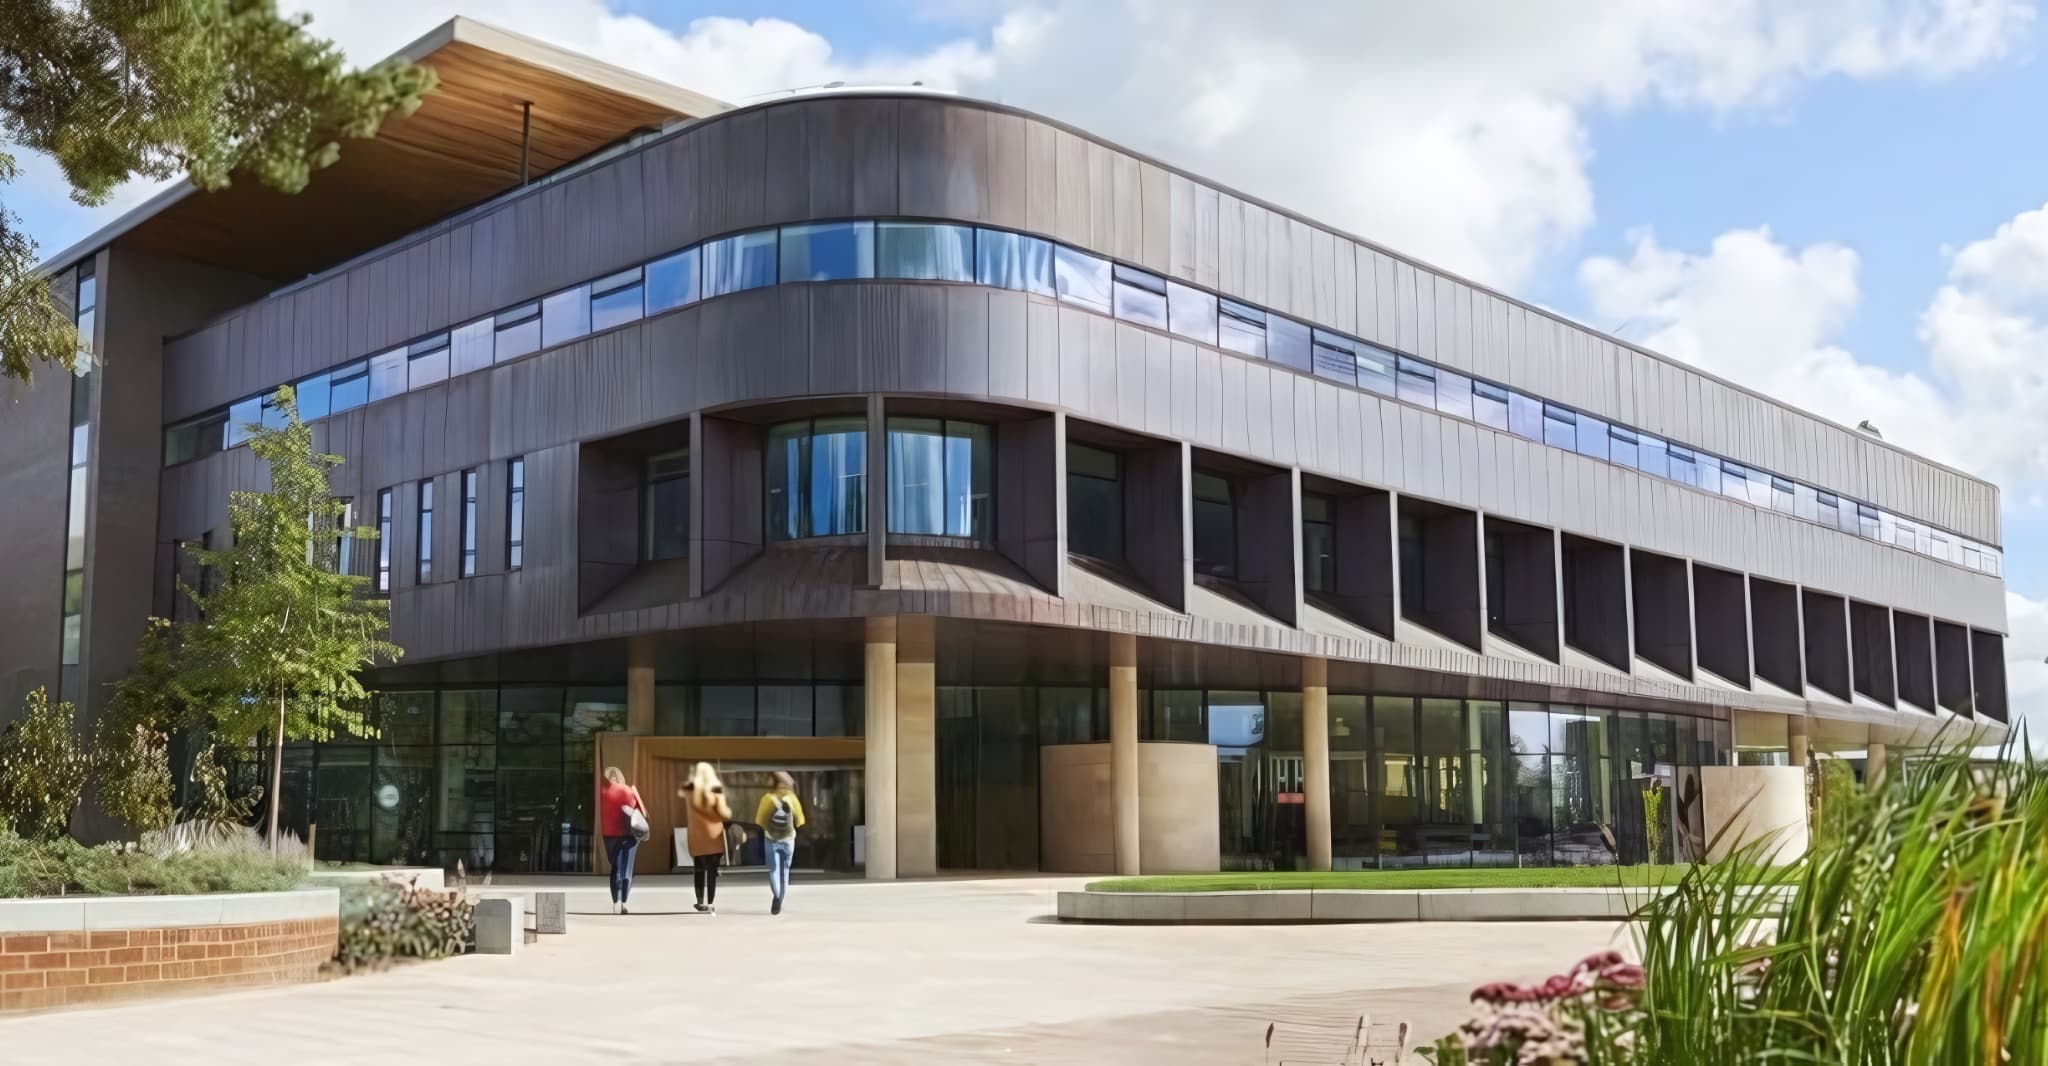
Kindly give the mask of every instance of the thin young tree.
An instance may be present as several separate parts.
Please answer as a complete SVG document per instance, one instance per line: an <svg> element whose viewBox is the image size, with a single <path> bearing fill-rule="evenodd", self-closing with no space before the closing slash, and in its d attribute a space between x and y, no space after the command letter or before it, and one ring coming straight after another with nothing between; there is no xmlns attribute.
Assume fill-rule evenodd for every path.
<svg viewBox="0 0 2048 1066"><path fill-rule="evenodd" d="M187 692L222 694L207 698L207 710L222 741L243 746L268 733L271 761L267 829L274 853L279 847L279 808L283 746L287 740L326 740L341 732L367 737L374 733L362 710L366 694L358 672L399 658L403 651L387 639L387 603L362 594L363 577L339 572L339 542L344 536L367 542L378 536L372 528L345 528L346 505L330 495L328 474L342 460L314 450L311 431L299 418L292 389L284 387L270 401L283 425L250 427L252 453L269 468L268 490L233 492L230 501L230 547L193 553L216 577L211 592L185 586L200 614L184 644L188 652Z"/></svg>
<svg viewBox="0 0 2048 1066"><path fill-rule="evenodd" d="M308 18L280 16L270 0L0 0L0 138L54 158L79 204L98 206L125 180L188 177L199 189L218 189L242 175L289 194L303 189L313 172L336 161L341 139L373 137L388 114L411 112L436 82L431 69L399 63L352 71L334 44L303 32ZM37 266L37 249L10 213L0 209L0 377L28 381L38 361L71 368L85 352L67 314L57 307ZM0 184L18 173L14 157L0 151Z"/></svg>

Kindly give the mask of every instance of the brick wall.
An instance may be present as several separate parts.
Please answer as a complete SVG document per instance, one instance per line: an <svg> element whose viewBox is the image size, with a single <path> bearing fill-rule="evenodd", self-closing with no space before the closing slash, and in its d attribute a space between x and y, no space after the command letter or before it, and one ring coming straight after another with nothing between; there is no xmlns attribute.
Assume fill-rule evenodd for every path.
<svg viewBox="0 0 2048 1066"><path fill-rule="evenodd" d="M191 990L264 985L310 980L335 951L338 927L337 917L329 917L248 924L84 932L77 931L0 933L0 1013L179 993Z"/></svg>

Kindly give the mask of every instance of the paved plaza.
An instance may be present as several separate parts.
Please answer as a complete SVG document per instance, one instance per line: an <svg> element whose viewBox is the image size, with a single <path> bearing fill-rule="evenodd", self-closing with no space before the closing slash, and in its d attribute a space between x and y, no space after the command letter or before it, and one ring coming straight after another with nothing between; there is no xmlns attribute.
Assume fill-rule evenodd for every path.
<svg viewBox="0 0 2048 1066"><path fill-rule="evenodd" d="M1606 922L1227 927L1077 926L1050 921L1055 891L1080 882L1048 878L877 884L854 882L798 884L784 916L770 918L759 878L731 877L714 918L690 912L688 882L644 878L633 915L608 915L601 880L573 881L570 933L529 945L516 957L468 957L310 985L0 1020L0 1063L216 1064L447 1062L534 1063L1096 1063L1259 1064L1266 1025L1276 1024L1276 1063L1338 1063L1361 1014L1368 1013L1390 1063L1395 1022L1409 1019L1420 1034L1440 1034L1459 1020L1468 990L1487 980L1544 976L1615 940L1617 927Z"/></svg>

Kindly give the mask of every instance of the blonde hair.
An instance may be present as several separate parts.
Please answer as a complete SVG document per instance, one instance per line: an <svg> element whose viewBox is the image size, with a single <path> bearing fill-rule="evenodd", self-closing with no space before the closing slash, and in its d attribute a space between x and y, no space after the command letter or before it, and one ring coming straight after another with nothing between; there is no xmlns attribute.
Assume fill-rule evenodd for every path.
<svg viewBox="0 0 2048 1066"><path fill-rule="evenodd" d="M715 815L722 820L729 820L732 815L723 784L710 762L698 762L693 766L690 777L685 785L690 803L702 813Z"/></svg>
<svg viewBox="0 0 2048 1066"><path fill-rule="evenodd" d="M776 786L781 789L794 790L794 781L792 775L785 771L778 770L774 772L773 777Z"/></svg>
<svg viewBox="0 0 2048 1066"><path fill-rule="evenodd" d="M603 772L604 779L615 785L621 785L625 784L625 775L615 766L607 766Z"/></svg>

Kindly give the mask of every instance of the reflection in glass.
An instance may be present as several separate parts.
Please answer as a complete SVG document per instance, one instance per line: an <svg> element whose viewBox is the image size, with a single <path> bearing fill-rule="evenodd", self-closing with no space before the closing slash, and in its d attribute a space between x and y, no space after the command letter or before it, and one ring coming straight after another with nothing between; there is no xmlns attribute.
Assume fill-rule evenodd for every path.
<svg viewBox="0 0 2048 1066"><path fill-rule="evenodd" d="M642 541L644 560L687 558L689 545L690 505L690 452L685 448L652 456L646 460L643 511L645 519Z"/></svg>
<svg viewBox="0 0 2048 1066"><path fill-rule="evenodd" d="M1111 311L1111 262L1062 246L1056 246L1054 250L1054 272L1060 300L1107 314Z"/></svg>
<svg viewBox="0 0 2048 1066"><path fill-rule="evenodd" d="M1488 382L1474 381L1473 386L1474 419L1480 423L1499 430L1509 430L1509 399L1508 390Z"/></svg>
<svg viewBox="0 0 2048 1066"><path fill-rule="evenodd" d="M1175 334L1212 345L1217 344L1217 298L1208 292L1168 281L1168 328Z"/></svg>
<svg viewBox="0 0 2048 1066"><path fill-rule="evenodd" d="M704 278L704 296L710 297L777 284L777 232L771 229L742 234L706 243L701 250Z"/></svg>
<svg viewBox="0 0 2048 1066"><path fill-rule="evenodd" d="M977 231L977 262L976 279L979 284L1051 296L1057 293L1053 264L1053 244L1042 239L1002 231L984 229Z"/></svg>
<svg viewBox="0 0 2048 1066"><path fill-rule="evenodd" d="M1233 486L1227 478L1196 470L1192 476L1192 520L1195 573L1233 579L1237 572L1236 564L1237 554Z"/></svg>
<svg viewBox="0 0 2048 1066"><path fill-rule="evenodd" d="M1167 293L1165 279L1118 264L1114 267L1113 312L1117 318L1157 328L1165 328L1167 324Z"/></svg>
<svg viewBox="0 0 2048 1066"><path fill-rule="evenodd" d="M934 419L896 418L889 419L889 451L890 533L959 536L986 540L989 535L990 467L989 428L982 424Z"/></svg>
<svg viewBox="0 0 2048 1066"><path fill-rule="evenodd" d="M1437 411L1469 419L1474 417L1474 400L1472 379L1449 370L1439 369L1437 377L1436 399Z"/></svg>
<svg viewBox="0 0 2048 1066"><path fill-rule="evenodd" d="M1303 546L1302 553L1304 587L1307 591L1329 594L1336 592L1335 532L1332 500L1328 497L1305 493L1302 497Z"/></svg>
<svg viewBox="0 0 2048 1066"><path fill-rule="evenodd" d="M1121 458L1118 454L1076 443L1067 445L1068 545L1070 552L1107 561L1121 561L1123 557Z"/></svg>
<svg viewBox="0 0 2048 1066"><path fill-rule="evenodd" d="M1391 397L1397 395L1396 369L1396 357L1386 351L1367 345L1361 345L1356 348L1357 364L1357 383L1361 388L1379 395Z"/></svg>
<svg viewBox="0 0 2048 1066"><path fill-rule="evenodd" d="M1309 328L1298 322L1276 315L1268 314L1266 324L1267 358L1271 361L1304 373L1312 372L1311 334Z"/></svg>
<svg viewBox="0 0 2048 1066"><path fill-rule="evenodd" d="M590 313L592 331L598 331L640 319L643 314L643 291L640 268L635 268L594 282Z"/></svg>
<svg viewBox="0 0 2048 1066"><path fill-rule="evenodd" d="M700 278L698 251L694 248L648 263L645 269L645 299L647 314L652 314L694 302L700 298Z"/></svg>
<svg viewBox="0 0 2048 1066"><path fill-rule="evenodd" d="M541 301L542 347L552 347L583 336L590 332L589 284L584 284L546 297Z"/></svg>
<svg viewBox="0 0 2048 1066"><path fill-rule="evenodd" d="M875 230L873 222L835 222L786 226L780 230L780 281L788 283L874 278L874 246Z"/></svg>
<svg viewBox="0 0 2048 1066"><path fill-rule="evenodd" d="M876 241L877 277L969 282L974 281L974 229L968 226L917 222L884 222L877 223Z"/></svg>
<svg viewBox="0 0 2048 1066"><path fill-rule="evenodd" d="M1266 314L1262 310L1224 298L1219 301L1219 347L1255 358L1265 358L1267 353Z"/></svg>
<svg viewBox="0 0 2048 1066"><path fill-rule="evenodd" d="M1436 370L1427 364L1405 357L1399 357L1397 369L1397 390L1399 398L1403 401L1425 407L1435 407Z"/></svg>
<svg viewBox="0 0 2048 1066"><path fill-rule="evenodd" d="M780 540L861 533L865 531L865 479L866 419L862 416L837 416L772 426L767 437L766 464L768 536Z"/></svg>

